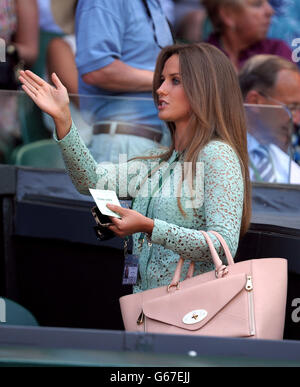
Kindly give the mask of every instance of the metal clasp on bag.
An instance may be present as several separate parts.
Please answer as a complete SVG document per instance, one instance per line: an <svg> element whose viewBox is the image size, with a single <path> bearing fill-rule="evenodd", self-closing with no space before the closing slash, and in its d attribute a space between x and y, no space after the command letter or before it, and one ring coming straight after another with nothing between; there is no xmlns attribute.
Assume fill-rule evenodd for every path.
<svg viewBox="0 0 300 387"><path fill-rule="evenodd" d="M228 274L228 269L226 265L223 265L217 269L215 269L215 276L217 279L222 278L226 275Z"/></svg>
<svg viewBox="0 0 300 387"><path fill-rule="evenodd" d="M169 290L173 287L176 287L176 290L179 290L180 286L179 281L174 284L172 284L168 285L167 290L169 292L171 291Z"/></svg>
<svg viewBox="0 0 300 387"><path fill-rule="evenodd" d="M142 311L137 320L137 325L142 325L144 322L145 316L143 312L144 311Z"/></svg>

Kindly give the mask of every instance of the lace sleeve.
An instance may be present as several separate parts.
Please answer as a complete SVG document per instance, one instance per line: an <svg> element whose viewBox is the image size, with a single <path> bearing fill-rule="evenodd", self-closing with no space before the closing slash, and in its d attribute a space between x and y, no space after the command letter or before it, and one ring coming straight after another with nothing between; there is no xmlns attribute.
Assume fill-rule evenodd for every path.
<svg viewBox="0 0 300 387"><path fill-rule="evenodd" d="M57 137L56 132L54 132L54 137L61 149L66 168L73 183L78 191L83 194L89 194L88 188L95 188L98 180L97 171L97 164L91 155L89 151L81 139L73 122L70 131L62 140L58 140Z"/></svg>
<svg viewBox="0 0 300 387"><path fill-rule="evenodd" d="M239 161L233 149L226 144L215 141L204 148L200 157L200 161L204 162L204 204L197 215L204 218L203 227L204 231L213 230L221 234L227 243L234 257L238 245L243 205L243 192L244 186ZM170 224L162 220L155 219L152 237L153 243L157 243L177 253L184 258L199 261L210 257L209 249L203 236L198 230L185 228L174 224ZM218 253L223 257L222 250L219 242L213 234L209 234Z"/></svg>
<svg viewBox="0 0 300 387"><path fill-rule="evenodd" d="M148 164L146 161L138 160L129 161L125 160L119 164L114 164L110 162L105 162L97 164L82 140L73 122L71 130L62 140L58 140L55 132L54 138L60 146L65 164L69 175L76 188L80 193L89 195L89 188L104 189L114 190L120 199L126 199L134 197L136 193L136 188L148 173ZM147 154L152 155L157 153L151 149Z"/></svg>

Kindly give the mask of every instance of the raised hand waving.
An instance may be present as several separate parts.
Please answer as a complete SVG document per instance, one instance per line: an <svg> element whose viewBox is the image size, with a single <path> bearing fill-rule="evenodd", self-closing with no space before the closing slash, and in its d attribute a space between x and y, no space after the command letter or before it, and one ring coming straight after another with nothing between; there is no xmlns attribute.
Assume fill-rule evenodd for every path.
<svg viewBox="0 0 300 387"><path fill-rule="evenodd" d="M71 126L72 122L69 106L69 97L67 91L55 73L52 74L52 79L54 86L52 86L34 73L28 70L24 71L21 71L19 79L22 84L22 87L25 92L36 104L39 108L52 117L56 125L58 137L63 138L68 132Z"/></svg>

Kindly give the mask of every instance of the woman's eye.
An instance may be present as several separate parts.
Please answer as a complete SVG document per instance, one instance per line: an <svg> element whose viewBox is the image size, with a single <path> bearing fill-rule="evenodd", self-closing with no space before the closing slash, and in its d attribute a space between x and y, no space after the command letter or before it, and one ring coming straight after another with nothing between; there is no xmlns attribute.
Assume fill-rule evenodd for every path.
<svg viewBox="0 0 300 387"><path fill-rule="evenodd" d="M173 78L172 81L174 85L179 85L180 84L180 80L177 78Z"/></svg>

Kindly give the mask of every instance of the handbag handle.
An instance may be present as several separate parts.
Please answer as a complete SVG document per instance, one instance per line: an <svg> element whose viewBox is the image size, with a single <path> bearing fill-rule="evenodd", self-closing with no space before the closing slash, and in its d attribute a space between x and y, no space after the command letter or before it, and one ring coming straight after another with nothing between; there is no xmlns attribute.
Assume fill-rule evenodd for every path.
<svg viewBox="0 0 300 387"><path fill-rule="evenodd" d="M203 234L210 250L211 255L214 263L216 276L217 278L221 278L228 273L228 268L224 265L219 257L211 239L207 232L201 230L200 232ZM216 236L224 250L228 265L234 265L234 261L231 253L226 242L220 234L214 231L208 231ZM176 267L174 275L172 280L168 287L168 292L172 286L178 288L183 264L184 260L181 256ZM194 268L195 264L194 261L191 261L186 278L187 279L192 277L194 273Z"/></svg>
<svg viewBox="0 0 300 387"><path fill-rule="evenodd" d="M209 232L217 237L217 238L221 244L221 245L223 248L227 261L228 265L234 265L234 260L227 244L222 236L218 233L214 231L207 231ZM214 246L213 247L214 249Z"/></svg>

